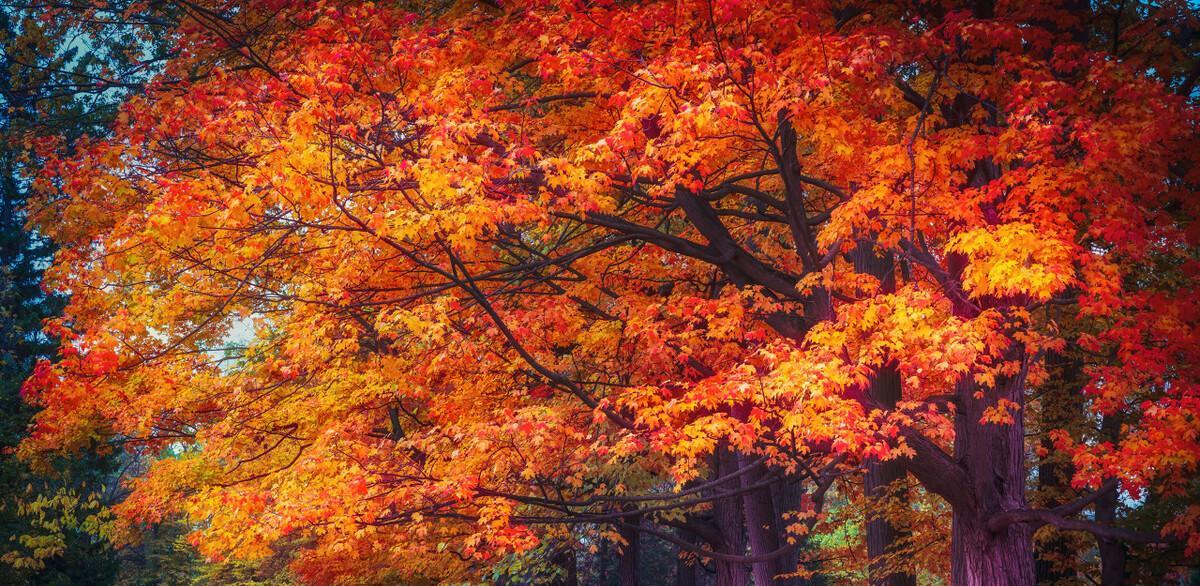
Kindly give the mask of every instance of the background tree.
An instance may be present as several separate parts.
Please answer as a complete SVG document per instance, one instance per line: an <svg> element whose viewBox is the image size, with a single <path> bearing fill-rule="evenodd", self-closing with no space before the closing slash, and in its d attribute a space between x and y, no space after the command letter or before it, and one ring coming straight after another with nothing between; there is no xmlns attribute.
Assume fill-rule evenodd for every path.
<svg viewBox="0 0 1200 586"><path fill-rule="evenodd" d="M0 159L3 200L0 212L0 358L0 391L3 458L0 462L0 494L4 494L2 539L6 564L0 565L0 581L17 584L100 584L109 582L116 570L114 551L98 536L83 529L82 517L100 512L87 506L87 497L101 490L112 469L112 459L87 452L76 458L58 460L49 470L34 471L13 456L13 450L25 433L33 412L19 397L19 388L37 360L52 355L55 343L41 333L42 321L60 312L64 298L41 291L41 274L53 255L50 242L25 229L30 167L36 166L30 149L35 133L63 132L69 140L91 130L104 120L104 112L96 112L59 87L77 66L81 75L98 66L91 58L66 49L56 31L21 11L7 8L0 12L4 48L0 71L1 98L0 131L4 138Z"/></svg>
<svg viewBox="0 0 1200 586"><path fill-rule="evenodd" d="M153 74L165 54L165 20L156 29L122 4L48 6L38 3L9 3L0 10L0 37L4 46L0 62L0 134L3 138L0 163L3 200L0 209L0 350L0 484L0 528L0 550L6 563L0 564L0 582L10 584L110 584L116 579L121 563L104 535L108 517L104 508L120 498L115 476L128 459L115 455L104 445L54 457L33 467L15 458L14 449L26 433L34 412L18 393L36 360L54 355L55 342L42 333L43 321L59 314L66 297L42 290L42 274L54 255L52 242L26 226L31 181L42 161L33 146L51 136L68 145L82 136L105 136L122 100Z"/></svg>

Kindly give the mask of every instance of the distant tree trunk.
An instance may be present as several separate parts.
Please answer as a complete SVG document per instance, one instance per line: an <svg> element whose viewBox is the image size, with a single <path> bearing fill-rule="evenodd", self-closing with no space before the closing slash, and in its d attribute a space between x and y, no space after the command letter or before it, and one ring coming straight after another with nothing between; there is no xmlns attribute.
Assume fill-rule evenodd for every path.
<svg viewBox="0 0 1200 586"><path fill-rule="evenodd" d="M608 540L601 540L599 551L597 555L597 571L599 584L603 586L609 586L609 575L608 571L609 551L609 544Z"/></svg>
<svg viewBox="0 0 1200 586"><path fill-rule="evenodd" d="M1049 376L1058 383L1048 385L1041 397L1041 419L1043 431L1065 428L1083 416L1082 387L1084 383L1081 359L1050 351L1046 358L1046 366ZM1054 454L1053 442L1047 436L1040 440L1041 445L1050 455L1042 459L1038 467L1038 491L1045 496L1043 506L1055 507L1071 500L1070 487L1066 481L1074 474L1070 461L1061 461L1061 456ZM1035 568L1037 584L1053 584L1070 578L1074 575L1069 568L1062 567L1061 561L1073 557L1069 543L1061 533L1055 533L1054 537L1036 543Z"/></svg>
<svg viewBox="0 0 1200 586"><path fill-rule="evenodd" d="M578 575L577 560L574 549L569 542L561 544L563 545L555 551L551 559L552 563L562 570L560 574L552 583L553 586L578 586Z"/></svg>
<svg viewBox="0 0 1200 586"><path fill-rule="evenodd" d="M913 574L902 572L888 572L882 563L886 555L893 550L898 539L907 534L888 519L881 516L875 516L867 522L866 533L869 563L870 582L872 586L915 586L917 580ZM869 459L866 464L864 491L870 499L886 498L886 491L892 484L905 478L905 471L901 462L895 459L888 461ZM880 367L871 385L872 398L883 407L893 408L900 399L900 375L893 365Z"/></svg>
<svg viewBox="0 0 1200 586"><path fill-rule="evenodd" d="M788 515L797 511L800 505L802 492L801 483L786 478L782 481L771 486L771 493L776 519L777 540L781 544L788 543L789 535L786 527L792 522ZM777 565L784 575L796 573L799 568L800 548L796 548L780 558ZM804 586L810 582L805 579L793 576L784 578L776 578L774 586Z"/></svg>
<svg viewBox="0 0 1200 586"><path fill-rule="evenodd" d="M714 521L720 532L723 546L719 551L736 555L745 554L745 541L743 523L743 515L741 499L736 496L715 499L714 504ZM713 561L716 569L716 586L748 586L748 575L744 564L717 559ZM737 471L737 459L726 446L719 446L717 452L717 464L715 476L719 477Z"/></svg>
<svg viewBox="0 0 1200 586"><path fill-rule="evenodd" d="M690 559L684 555L685 549L679 549L676 561L676 586L697 586L698 576L698 566L695 559ZM686 541L693 543L696 541L685 534L682 538Z"/></svg>
<svg viewBox="0 0 1200 586"><path fill-rule="evenodd" d="M1112 539L1097 538L1101 562L1101 586L1120 586L1126 583L1127 573L1126 569L1127 557L1126 545ZM1095 521L1105 525L1115 525L1119 494L1119 490L1113 489L1100 496L1095 502ZM1103 417L1101 433L1105 440L1114 441L1118 439L1122 421L1119 413L1114 413Z"/></svg>
<svg viewBox="0 0 1200 586"><path fill-rule="evenodd" d="M769 487L761 487L744 494L742 499L745 515L750 554L754 556L761 556L775 552L780 546L776 524L776 517ZM780 573L777 560L768 560L755 563L751 565L755 586L771 586L776 575ZM758 464L740 477L740 484L744 490L762 481L765 476L765 466ZM752 464L752 458L743 454L738 454L737 461L739 467L744 468Z"/></svg>
<svg viewBox="0 0 1200 586"><path fill-rule="evenodd" d="M903 572L887 573L883 565L884 559L904 533L883 516L875 516L867 522L866 529L870 582L874 586L915 586L915 576ZM856 272L878 278L881 293L894 293L896 288L895 267L894 257L890 254L880 254L875 249L873 240L863 239L858 241L851 256ZM873 458L867 460L863 491L871 500L884 497L888 487L906 476L902 462L894 459L886 462ZM869 389L871 399L883 409L893 409L902 397L901 375L892 364L879 367Z"/></svg>
<svg viewBox="0 0 1200 586"><path fill-rule="evenodd" d="M640 532L636 529L641 523L640 515L627 517L623 520L627 526L622 526L619 532L622 538L626 542L621 551L619 559L618 576L620 586L637 586L639 574L638 567L640 544Z"/></svg>
<svg viewBox="0 0 1200 586"><path fill-rule="evenodd" d="M1035 569L1036 583L1041 584L1053 584L1071 577L1071 573L1060 566L1060 561L1071 556L1069 543L1059 534L1052 538L1036 543ZM1067 487L1062 481L1060 465L1048 457L1038 466L1038 489L1050 493L1059 493ZM1062 504L1062 499L1053 498L1046 501L1046 506L1052 507ZM1044 437L1041 441L1042 447L1049 450L1053 449L1052 441Z"/></svg>
<svg viewBox="0 0 1200 586"><path fill-rule="evenodd" d="M1042 398L1042 425L1047 430L1065 427L1082 416L1084 408L1082 401L1082 388L1085 383L1082 362L1078 357L1065 356L1056 352L1047 354L1046 364L1051 376L1058 380L1058 384L1050 384ZM1072 578L1072 571L1056 565L1056 561L1072 558L1071 546L1059 532L1055 537L1035 544L1035 576L1038 584L1052 584ZM1060 466L1052 457L1042 460L1038 468L1038 489L1051 496L1043 505L1053 507L1069 501L1067 480L1073 475L1073 468L1069 462ZM1061 21L1038 22L1039 26L1069 34L1076 42L1087 43L1087 30L1085 25L1093 17L1089 0L1066 0L1060 9L1077 17L1068 27ZM1053 452L1053 442L1047 437L1040 443L1049 452Z"/></svg>

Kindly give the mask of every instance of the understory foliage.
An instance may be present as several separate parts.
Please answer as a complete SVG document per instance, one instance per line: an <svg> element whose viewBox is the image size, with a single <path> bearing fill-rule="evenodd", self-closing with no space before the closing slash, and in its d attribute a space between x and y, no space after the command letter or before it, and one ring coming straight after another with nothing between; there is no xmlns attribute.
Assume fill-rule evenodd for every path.
<svg viewBox="0 0 1200 586"><path fill-rule="evenodd" d="M321 584L369 580L570 582L595 568L629 584L648 542L674 549L680 583L711 573L717 583L894 580L939 576L958 584L1032 584L1035 579L1179 580L1200 550L1200 428L1197 183L1196 14L1185 2L783 2L719 1L431 3L261 0L177 2L176 46L156 77L124 102L107 136L39 139L33 224L59 246L46 280L71 301L45 331L61 341L56 358L39 363L23 392L40 411L20 453L32 461L106 441L154 459L115 508L114 540L133 544L149 526L180 522L203 557L284 561L299 580Z"/></svg>

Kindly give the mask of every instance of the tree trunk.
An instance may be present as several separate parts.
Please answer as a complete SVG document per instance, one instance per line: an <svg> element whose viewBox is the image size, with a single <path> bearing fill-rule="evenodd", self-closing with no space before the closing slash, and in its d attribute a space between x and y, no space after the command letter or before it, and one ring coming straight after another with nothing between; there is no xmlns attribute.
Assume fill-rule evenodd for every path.
<svg viewBox="0 0 1200 586"><path fill-rule="evenodd" d="M609 558L609 541L603 538L600 542L599 551L597 555L597 565L598 583L603 586L609 586L609 574L608 570Z"/></svg>
<svg viewBox="0 0 1200 586"><path fill-rule="evenodd" d="M956 513L954 515L952 545L952 585L957 586L984 586L1002 584L1008 586L1031 586L1035 584L1030 532L1021 524L1014 524L998 535L991 534L986 527L986 520L976 515Z"/></svg>
<svg viewBox="0 0 1200 586"><path fill-rule="evenodd" d="M676 561L676 586L697 586L698 572L699 568L695 560L684 556L685 549L679 549ZM691 543L696 542L686 534L680 537Z"/></svg>
<svg viewBox="0 0 1200 586"><path fill-rule="evenodd" d="M915 576L905 573L888 573L884 565L885 557L904 534L887 519L881 516L875 516L867 521L866 528L870 582L871 586L915 586ZM894 293L896 288L895 266L894 257L890 254L881 254L875 250L873 239L860 239L851 255L856 272L872 276L879 280L880 293ZM873 458L867 461L864 482L864 492L869 498L876 499L884 496L888 487L905 476L905 471L901 462L895 460L883 462ZM889 364L879 368L871 382L869 391L872 401L886 409L893 409L902 397L901 377L895 367Z"/></svg>
<svg viewBox="0 0 1200 586"><path fill-rule="evenodd" d="M1036 543L1035 568L1036 584L1054 584L1071 577L1071 573L1063 569L1062 561L1073 556L1066 538L1059 533L1048 539ZM1038 490L1050 495L1044 506L1051 507L1060 505L1066 501L1059 496L1068 488L1063 481L1065 472L1060 471L1060 464L1054 461L1053 453L1038 465ZM1044 449L1053 451L1053 442L1048 438L1043 438L1040 443Z"/></svg>
<svg viewBox="0 0 1200 586"><path fill-rule="evenodd" d="M1048 385L1040 398L1043 434L1054 429L1063 429L1080 420L1084 413L1082 388L1085 383L1082 368L1082 361L1076 356L1068 356L1055 352L1048 352L1046 359L1046 366L1049 377L1055 382ZM1070 461L1054 451L1053 440L1043 436L1040 446L1050 454L1041 460L1038 467L1038 490L1043 499L1042 506L1050 508L1072 501L1075 495L1068 482L1073 475L1073 467ZM1070 579L1073 575L1066 562L1074 557L1070 544L1062 533L1052 529L1055 533L1049 538L1036 543L1035 568L1037 584L1053 584Z"/></svg>
<svg viewBox="0 0 1200 586"><path fill-rule="evenodd" d="M1101 562L1101 586L1120 586L1126 583L1127 573L1126 569L1127 555L1126 545L1113 539L1097 538ZM1115 525L1119 494L1119 490L1113 489L1095 500L1095 521L1105 525ZM1102 424L1101 433L1105 440L1114 442L1118 439L1122 422L1119 412L1104 416Z"/></svg>
<svg viewBox="0 0 1200 586"><path fill-rule="evenodd" d="M781 544L788 543L789 536L786 528L793 520L789 518L789 514L797 511L800 507L802 492L801 483L785 477L781 482L771 485L771 496L776 517L777 542ZM781 557L778 561L778 567L784 575L796 573L799 568L801 548L797 547ZM775 586L804 586L810 582L805 579L795 576L783 578L776 577Z"/></svg>
<svg viewBox="0 0 1200 586"><path fill-rule="evenodd" d="M774 553L780 546L776 524L776 517L769 487L761 487L743 495L743 502L750 553L753 557ZM777 560L755 562L751 567L755 586L771 586L774 582L774 578L779 572ZM765 468L760 464L741 476L740 483L743 489L762 481L765 476ZM747 467L751 462L751 458L743 454L737 454L737 462L740 467Z"/></svg>
<svg viewBox="0 0 1200 586"><path fill-rule="evenodd" d="M640 533L637 529L641 522L640 515L625 518L625 525L620 530L620 534L625 543L620 552L618 570L619 586L638 586L638 563L640 544Z"/></svg>
<svg viewBox="0 0 1200 586"><path fill-rule="evenodd" d="M988 527L989 518L1001 511L1027 509L1026 493L1024 397L1025 393L1025 374L1023 370L1013 377L995 381L992 387L976 385L973 373L966 374L956 386L957 409L955 417L954 457L965 473L965 488L953 504L951 547L952 585L957 586L984 586L996 584L1011 586L1035 586L1035 577L1032 533L1026 524L1013 524L993 534ZM976 162L968 183L970 187L982 187L1001 176L1000 167L988 156ZM986 408L1000 408L1002 399L1017 407L1008 423L983 422ZM973 101L967 94L957 94L952 109L956 122L968 120ZM946 257L947 271L960 283L968 259L953 252ZM971 10L977 17L991 18L994 8L992 0L977 0ZM960 300L954 300L954 313L968 318L972 313ZM1006 354L1007 360L1022 361L1027 357L1014 345ZM997 125L996 113L992 111L990 124Z"/></svg>
<svg viewBox="0 0 1200 586"><path fill-rule="evenodd" d="M715 499L714 505L715 522L722 536L723 546L720 550L728 554L741 555L745 554L745 542L741 501L738 496ZM714 559L717 586L748 586L748 574L744 565L740 563ZM734 472L737 468L736 458L726 447L722 446L717 449L717 467L716 476L721 476Z"/></svg>
<svg viewBox="0 0 1200 586"><path fill-rule="evenodd" d="M1022 413L1012 413L1012 423L987 423L981 421L985 409L998 404L1001 398L1021 405L1024 387L1022 376L1013 380L998 382L996 389L981 389L969 378L963 380L957 394L962 406L956 417L955 458L964 464L969 489L967 501L954 507L952 527L952 585L957 586L984 586L1002 584L1009 586L1033 586L1035 582L1032 535L1026 524L1014 524L994 534L987 527L990 517L999 512L1026 508L1024 455L1024 422ZM982 397L975 397L976 390L983 390Z"/></svg>
<svg viewBox="0 0 1200 586"><path fill-rule="evenodd" d="M906 534L885 517L876 515L867 520L866 531L870 581L871 586L915 586L917 580L913 574L902 572L888 572L884 564L887 555L893 550L897 540ZM872 499L885 498L887 489L894 483L903 479L905 474L902 463L895 459L886 462L871 458L866 464L864 487L865 494ZM894 408L900 397L900 373L892 366L885 366L878 371L871 386L871 397L885 407Z"/></svg>

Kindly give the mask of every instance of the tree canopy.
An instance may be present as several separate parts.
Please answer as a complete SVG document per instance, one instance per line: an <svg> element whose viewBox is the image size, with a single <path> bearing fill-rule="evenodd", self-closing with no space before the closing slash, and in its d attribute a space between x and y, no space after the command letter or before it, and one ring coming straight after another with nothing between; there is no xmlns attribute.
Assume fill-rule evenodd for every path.
<svg viewBox="0 0 1200 586"><path fill-rule="evenodd" d="M1193 300L1199 274L1196 9L1181 2L755 2L731 0L430 3L255 1L179 2L172 57L121 106L108 133L72 141L40 136L33 224L59 247L46 279L71 301L45 329L61 341L56 358L38 364L23 393L40 411L20 452L30 460L103 442L157 457L115 509L120 543L152 524L183 518L200 553L211 558L284 558L304 581L347 584L371 575L440 581L486 580L501 568L537 563L574 577L579 551L619 550L621 583L636 581L638 544L658 539L679 552L678 576L709 568L717 584L807 583L812 580L905 584L928 574L962 585L1029 584L1071 571L1116 585L1140 572L1178 581L1200 548L1199 308ZM1098 568L1065 542L1083 534L1102 559Z"/></svg>

